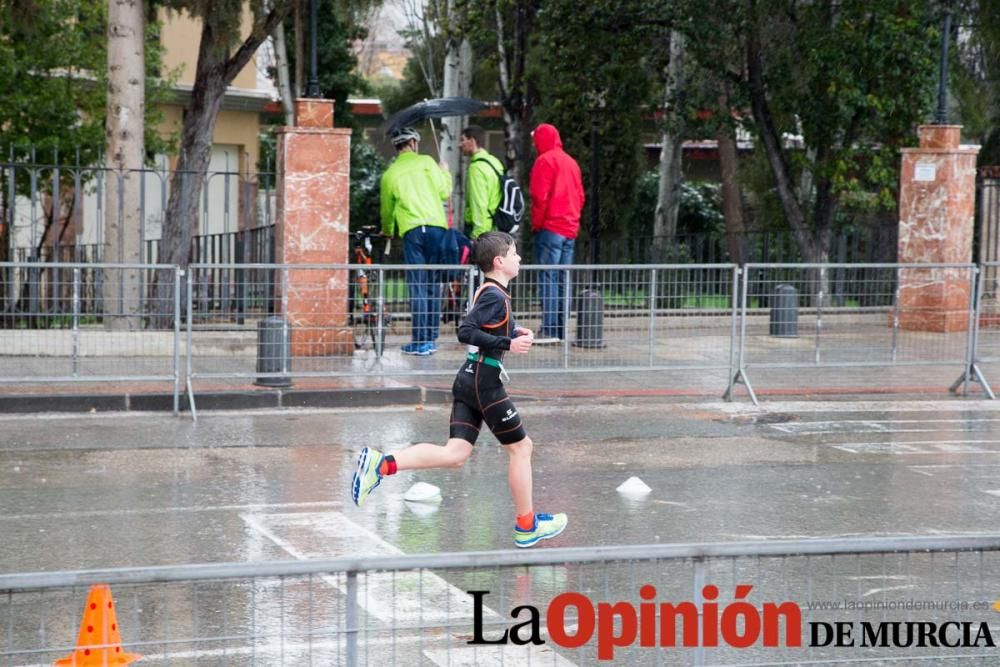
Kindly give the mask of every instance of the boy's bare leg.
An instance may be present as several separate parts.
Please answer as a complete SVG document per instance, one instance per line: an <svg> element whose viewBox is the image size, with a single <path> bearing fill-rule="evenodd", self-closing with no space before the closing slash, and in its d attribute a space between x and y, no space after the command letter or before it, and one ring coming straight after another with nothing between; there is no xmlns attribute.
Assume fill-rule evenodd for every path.
<svg viewBox="0 0 1000 667"><path fill-rule="evenodd" d="M428 443L419 443L392 454L399 471L408 470L436 468L461 467L473 452L473 445L464 439L450 438L444 446Z"/></svg>
<svg viewBox="0 0 1000 667"><path fill-rule="evenodd" d="M533 512L533 488L531 461L532 449L533 445L531 439L526 437L522 441L504 446L509 455L509 462L508 479L515 510L515 516L519 517Z"/></svg>

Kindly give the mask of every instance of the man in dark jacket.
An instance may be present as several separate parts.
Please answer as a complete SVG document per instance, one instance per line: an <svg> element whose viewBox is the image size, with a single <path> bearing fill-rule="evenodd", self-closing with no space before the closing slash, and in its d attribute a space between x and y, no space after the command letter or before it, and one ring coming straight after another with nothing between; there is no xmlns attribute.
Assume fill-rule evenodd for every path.
<svg viewBox="0 0 1000 667"><path fill-rule="evenodd" d="M530 177L531 217L536 263L547 265L568 265L572 263L576 238L578 234L580 217L585 199L579 164L564 151L558 130L550 124L540 124L532 134L537 154ZM565 326L566 314L564 308L565 278L563 270L543 270L540 277L542 324L535 340L537 344L552 343L565 338Z"/></svg>

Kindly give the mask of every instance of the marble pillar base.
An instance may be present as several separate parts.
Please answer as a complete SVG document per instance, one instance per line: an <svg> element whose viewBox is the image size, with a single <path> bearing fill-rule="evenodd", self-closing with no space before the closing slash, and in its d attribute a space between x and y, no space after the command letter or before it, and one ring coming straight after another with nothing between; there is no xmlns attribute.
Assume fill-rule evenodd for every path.
<svg viewBox="0 0 1000 667"><path fill-rule="evenodd" d="M327 326L321 329L313 328L309 325L298 324L293 326L291 332L290 353L293 358L316 357L351 356L354 352L354 341L352 332L349 327Z"/></svg>
<svg viewBox="0 0 1000 667"><path fill-rule="evenodd" d="M966 331L969 323L969 301L971 293L970 274L966 271L936 269L927 271L907 270L902 274L899 301L899 327L903 330L945 333ZM944 276L945 271L956 275ZM925 274L922 278L916 274Z"/></svg>

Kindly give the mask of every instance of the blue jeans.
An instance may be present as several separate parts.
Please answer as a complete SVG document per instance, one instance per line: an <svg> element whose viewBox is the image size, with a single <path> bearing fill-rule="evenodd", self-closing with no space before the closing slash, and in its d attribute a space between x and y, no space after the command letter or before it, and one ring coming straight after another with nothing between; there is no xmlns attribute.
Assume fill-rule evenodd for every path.
<svg viewBox="0 0 1000 667"><path fill-rule="evenodd" d="M566 314L564 308L565 286L565 272L561 270L542 270L540 277L540 292L542 311L542 326L536 336L540 338L549 337L566 338L565 331ZM536 263L546 265L572 265L575 245L575 240L566 238L553 232L543 230L535 233L534 244Z"/></svg>
<svg viewBox="0 0 1000 667"><path fill-rule="evenodd" d="M438 337L441 315L441 270L414 269L406 271L406 275L412 320L412 343L434 343ZM446 233L445 228L433 226L421 226L407 232L403 239L404 260L407 265L435 264L445 263L442 258Z"/></svg>

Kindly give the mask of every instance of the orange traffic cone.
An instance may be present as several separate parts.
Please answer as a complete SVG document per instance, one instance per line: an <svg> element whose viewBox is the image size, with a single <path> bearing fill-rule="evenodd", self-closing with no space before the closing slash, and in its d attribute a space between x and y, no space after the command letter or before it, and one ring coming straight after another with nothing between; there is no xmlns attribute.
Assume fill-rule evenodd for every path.
<svg viewBox="0 0 1000 667"><path fill-rule="evenodd" d="M53 664L58 667L98 667L127 665L143 656L122 652L120 634L110 587L105 584L91 586L79 631L76 650L70 655L57 661Z"/></svg>

